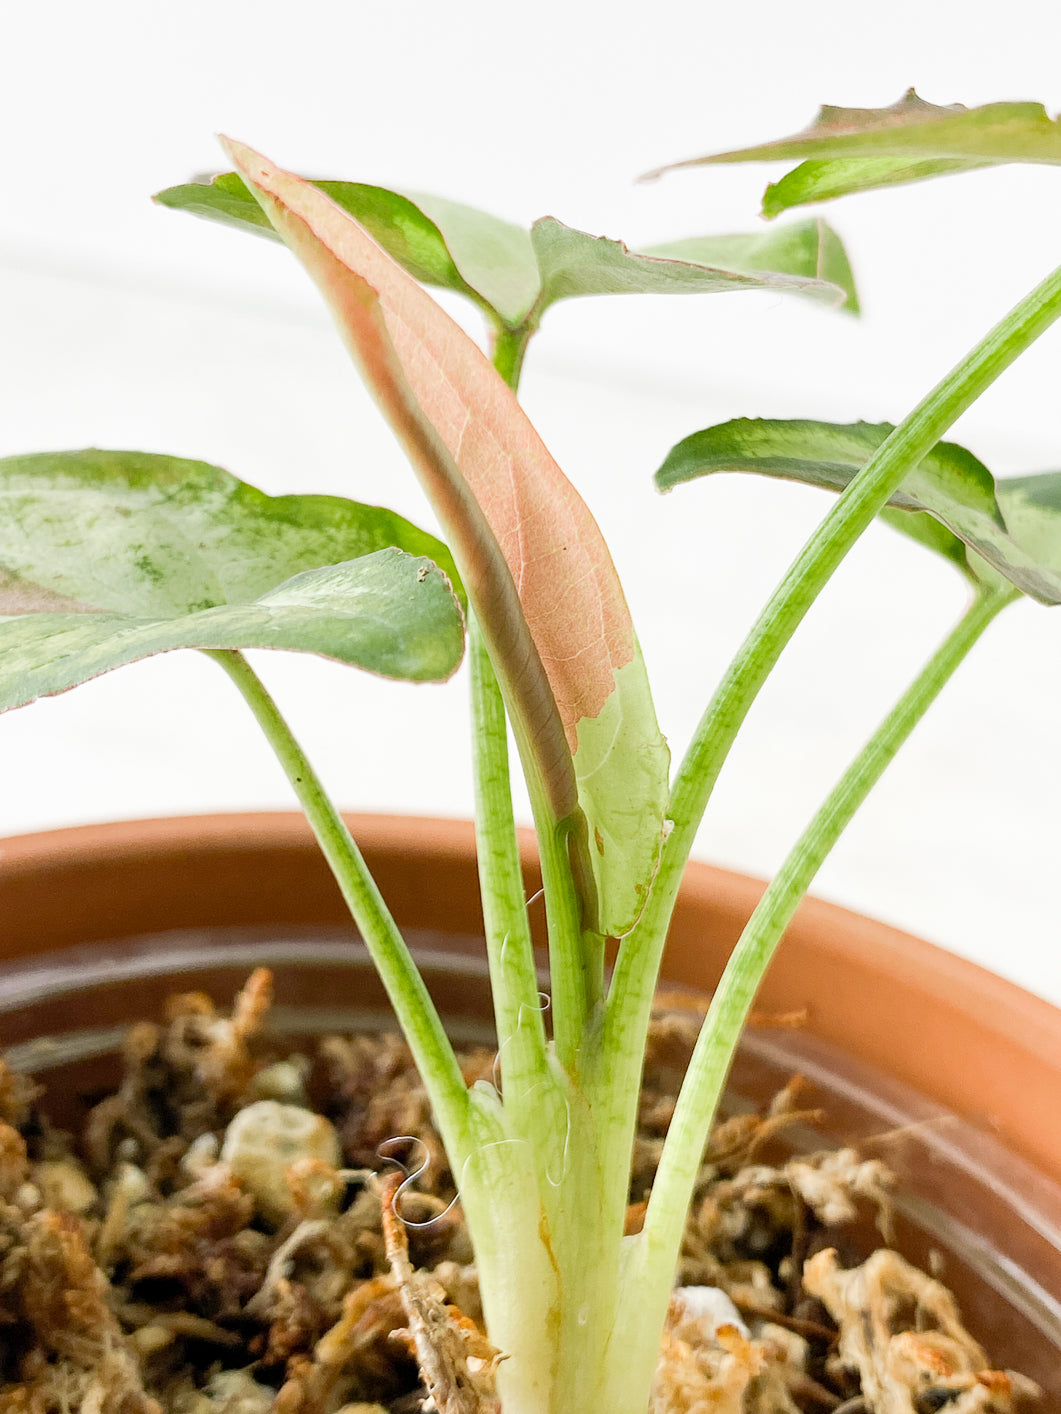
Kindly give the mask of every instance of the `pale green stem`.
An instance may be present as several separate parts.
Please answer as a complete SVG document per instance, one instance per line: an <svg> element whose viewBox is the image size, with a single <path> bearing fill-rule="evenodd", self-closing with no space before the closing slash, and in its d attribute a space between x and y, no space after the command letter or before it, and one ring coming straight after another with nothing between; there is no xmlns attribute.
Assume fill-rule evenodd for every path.
<svg viewBox="0 0 1061 1414"><path fill-rule="evenodd" d="M514 330L503 326L497 326L493 332L491 354L494 366L513 390L517 388L526 351L531 337L536 330L523 325Z"/></svg>
<svg viewBox="0 0 1061 1414"><path fill-rule="evenodd" d="M599 1019L602 1009L604 978L604 937L582 927L583 905L572 860L575 849L575 830L584 828L584 818L554 825L544 810L535 810L535 825L544 886L549 944L553 1043L558 1060L572 1077L579 1078L586 1055L587 1028Z"/></svg>
<svg viewBox="0 0 1061 1414"><path fill-rule="evenodd" d="M473 725L477 855L503 1091L507 1110L527 1103L528 1095L541 1083L551 1083L546 1056L546 1040L512 804L506 718L499 686L475 618L469 617L468 630Z"/></svg>
<svg viewBox="0 0 1061 1414"><path fill-rule="evenodd" d="M457 1060L425 984L349 830L270 695L240 653L219 650L209 654L229 675L247 702L292 785L376 967L429 1094L455 1173L467 1152L470 1135L469 1095Z"/></svg>
<svg viewBox="0 0 1061 1414"><path fill-rule="evenodd" d="M571 860L571 820L557 824L533 776L533 754L523 753L539 845L549 940L555 1058L546 1050L511 802L504 706L484 643L473 620L469 626L479 859L503 1081L505 1124L517 1147L481 1149L480 1163L492 1162L496 1171L467 1169L464 1193L491 1335L510 1356L498 1371L506 1410L521 1414L559 1413L578 1404L578 1389L592 1389L604 1382L602 1360L615 1307L625 1178L620 1172L618 1199L603 1205L595 1126L576 1081L587 1020L603 988L603 940L582 935L580 903ZM500 332L494 346L495 366L515 391L530 330ZM498 1204L500 1192L520 1177L532 1187L502 1211ZM606 1221L618 1204L620 1226ZM600 1254L587 1263L586 1250Z"/></svg>
<svg viewBox="0 0 1061 1414"><path fill-rule="evenodd" d="M759 985L785 929L820 866L894 756L992 620L1019 593L1007 588L979 593L970 608L854 760L794 846L745 927L712 1000L679 1095L652 1190L642 1233L631 1243L623 1287L638 1291L636 1321L662 1324L688 1210L705 1145L737 1042Z"/></svg>
<svg viewBox="0 0 1061 1414"><path fill-rule="evenodd" d="M653 997L669 921L692 843L721 766L758 692L814 600L853 544L910 473L953 423L1020 354L1061 315L1061 267L1030 293L955 367L882 444L838 500L794 562L742 646L706 710L675 779L670 812L675 825L664 846L660 869L642 919L621 946L608 1001L601 1065L608 1073L616 1122L615 1143L628 1154L635 1120L629 1096L636 1093Z"/></svg>

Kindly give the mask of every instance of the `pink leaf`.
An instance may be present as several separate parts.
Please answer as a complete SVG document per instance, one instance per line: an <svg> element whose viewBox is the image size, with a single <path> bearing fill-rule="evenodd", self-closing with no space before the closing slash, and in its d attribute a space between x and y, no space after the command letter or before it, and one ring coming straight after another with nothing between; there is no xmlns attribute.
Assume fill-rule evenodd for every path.
<svg viewBox="0 0 1061 1414"><path fill-rule="evenodd" d="M550 455L514 395L473 341L358 223L318 189L239 144L226 142L227 150L278 231L323 291L351 353L409 453L442 523L495 661L522 746L527 743L559 819L574 812L580 725L597 719L618 690L616 675L626 668L639 677L630 712L640 717L649 701L646 741L659 743L633 627L613 563L598 526L579 495ZM596 818L584 790L578 795L597 840L613 836ZM640 882L643 899L654 863ZM597 749L593 774L600 774L602 752Z"/></svg>

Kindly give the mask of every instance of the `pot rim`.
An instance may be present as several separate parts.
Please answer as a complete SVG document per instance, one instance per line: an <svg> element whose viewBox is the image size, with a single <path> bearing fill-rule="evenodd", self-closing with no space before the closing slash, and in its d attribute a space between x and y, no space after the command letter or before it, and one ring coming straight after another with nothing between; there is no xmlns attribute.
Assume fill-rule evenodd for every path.
<svg viewBox="0 0 1061 1414"><path fill-rule="evenodd" d="M765 1012L807 1011L807 1030L979 1126L1061 1182L1061 1127L1049 1122L1061 1096L1061 1009L977 965L875 920L812 897L804 901L790 925L758 999ZM90 937L118 937L155 930L136 921L138 908L155 893L152 869L168 859L189 870L266 852L292 857L318 872L324 867L308 824L298 812L249 812L131 820L50 830L0 839L0 960L18 958L37 950L48 925L73 912L62 900L62 888L104 865L126 871L131 897L88 898L81 916L66 917L58 933L63 947L87 926ZM666 981L701 990L710 987L764 887L763 881L693 860L686 872L664 963ZM429 858L445 892L467 891L468 872L474 867L474 826L465 820L393 815L347 814L347 821L372 868L407 857L414 846ZM47 878L49 898L23 926L11 920L35 879ZM536 885L534 835L524 830L520 839L529 885ZM336 893L320 917L342 922L345 913ZM458 921L458 928L476 929L477 897ZM712 932L705 944L702 917L710 912Z"/></svg>

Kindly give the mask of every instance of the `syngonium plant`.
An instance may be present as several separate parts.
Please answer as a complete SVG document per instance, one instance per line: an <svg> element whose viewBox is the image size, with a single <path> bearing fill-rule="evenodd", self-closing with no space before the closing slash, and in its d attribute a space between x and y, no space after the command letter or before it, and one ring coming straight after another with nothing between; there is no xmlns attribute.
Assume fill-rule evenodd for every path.
<svg viewBox="0 0 1061 1414"><path fill-rule="evenodd" d="M1024 593L1047 604L1061 600L1061 472L997 482L971 453L940 440L954 420L1061 314L1061 269L1046 277L898 426L738 420L693 434L673 449L657 474L661 488L720 469L791 477L841 493L768 602L715 692L673 774L619 580L596 522L535 431L515 396L525 350L547 307L560 298L605 293L773 288L855 303L848 262L836 235L818 220L751 237L707 237L639 253L544 218L528 232L453 203L356 183L301 180L238 143L225 143L236 171L160 193L159 201L284 240L322 290L352 356L418 473L449 546L387 511L321 495L266 496L210 465L145 454L95 451L13 457L0 464L6 513L0 526L0 708L16 707L152 653L185 646L206 650L237 684L286 770L380 972L429 1094L471 1232L504 1414L645 1414L692 1187L738 1037L770 957L823 858L929 704L1000 609ZM785 860L744 931L712 1001L679 1096L640 1231L624 1233L640 1077L654 990L681 875L719 770L754 699L819 590L877 514L955 563L973 585L970 608L849 767ZM400 679L441 681L456 671L466 644L470 662L477 844L501 1083L467 1085L421 977L348 829L242 650L268 647L313 652ZM910 95L892 111L827 110L807 135L710 160L809 159L774 189L767 208L1003 161L1061 162L1061 132L1035 104L939 110ZM551 1036L539 996L510 789L507 726L517 741L540 851L548 926ZM489 356L433 301L424 284L463 293L486 315ZM605 969L606 940L618 939L614 969Z"/></svg>

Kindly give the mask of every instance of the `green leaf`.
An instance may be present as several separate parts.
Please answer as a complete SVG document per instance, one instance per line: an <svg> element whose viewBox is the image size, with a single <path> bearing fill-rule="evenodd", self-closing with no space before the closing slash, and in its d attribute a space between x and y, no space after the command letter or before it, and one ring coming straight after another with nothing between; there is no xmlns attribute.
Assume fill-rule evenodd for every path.
<svg viewBox="0 0 1061 1414"><path fill-rule="evenodd" d="M395 260L420 282L462 293L493 312L502 323L515 327L530 309L539 291L539 279L528 232L519 227L468 206L423 194L405 193L372 185L321 179L313 184L359 221ZM196 182L172 187L157 193L154 199L163 205L277 239L276 232L238 173L224 173L206 183Z"/></svg>
<svg viewBox="0 0 1061 1414"><path fill-rule="evenodd" d="M1019 587L1026 588L1017 574L1028 583L1025 592L1047 604L1061 603L1061 472L1055 471L1035 475L1001 479L997 483L998 497L1007 525L1007 542L998 548L998 560L992 560L1003 574Z"/></svg>
<svg viewBox="0 0 1061 1414"><path fill-rule="evenodd" d="M451 555L443 543L389 510L324 495L269 496L219 468L203 462L146 453L90 450L0 458L0 568L9 583L0 593L0 612L12 612L13 595L41 591L97 609L137 615L164 616L255 599L299 572L357 558L391 545L436 561L459 587Z"/></svg>
<svg viewBox="0 0 1061 1414"><path fill-rule="evenodd" d="M167 456L94 450L11 457L0 461L0 614L9 616L0 633L0 702L9 707L67 688L110 668L175 647L273 647L320 653L388 676L430 681L449 676L461 660L462 614L449 585L458 583L447 547L392 512L327 496L268 496L212 465Z"/></svg>
<svg viewBox="0 0 1061 1414"><path fill-rule="evenodd" d="M851 314L859 313L860 309L851 266L841 239L827 223L819 218L789 223L780 227L756 233L689 238L644 249L643 254L693 261L737 272L769 272L827 282L845 293L844 309ZM823 297L818 287L805 291L817 299Z"/></svg>
<svg viewBox="0 0 1061 1414"><path fill-rule="evenodd" d="M913 160L906 158L883 157L842 159L833 161L809 161L802 163L775 183L769 184L763 193L761 214L770 220L794 207L822 202L857 192L911 183L937 176L981 169L988 164L957 159Z"/></svg>
<svg viewBox="0 0 1061 1414"><path fill-rule="evenodd" d="M887 507L880 514L880 520L948 560L969 577L980 582L987 564L966 546L964 542L931 514L908 510L899 510Z"/></svg>
<svg viewBox="0 0 1061 1414"><path fill-rule="evenodd" d="M691 435L676 445L655 475L658 487L664 491L695 477L717 471L748 471L800 480L808 466L814 467L815 483L840 491L894 429L890 424L857 423L844 425L801 420L737 419ZM890 504L906 509L925 509L926 498L934 498L939 504L963 505L980 519L1004 528L990 473L976 457L956 444L942 442L912 472Z"/></svg>
<svg viewBox="0 0 1061 1414"><path fill-rule="evenodd" d="M465 280L492 308L504 324L512 328L519 326L533 306L540 292L540 278L529 232L524 228L469 206L428 194L408 193L408 197L439 229L458 269ZM347 207L355 217L359 213Z"/></svg>
<svg viewBox="0 0 1061 1414"><path fill-rule="evenodd" d="M583 814L581 883L588 927L617 936L629 931L640 914L658 863L668 796L668 753L658 729L630 615L599 527L534 430L518 401L474 342L373 242L355 219L324 199L312 185L275 167L250 149L230 142L226 147L279 231L322 289L350 350L413 462L444 526L500 680L528 774L559 822ZM606 708L623 731L612 749L586 743ZM634 766L642 789L635 797L623 783Z"/></svg>
<svg viewBox="0 0 1061 1414"><path fill-rule="evenodd" d="M158 204L171 209L182 211L272 239L276 239L275 233L240 177L233 172L212 175L207 181L198 180L164 189L154 194L152 199Z"/></svg>
<svg viewBox="0 0 1061 1414"><path fill-rule="evenodd" d="M1014 162L1061 165L1061 119L1050 119L1041 103L1000 102L969 109L960 105L940 106L925 102L911 89L894 105L880 110L824 106L808 129L783 139L679 163L670 168L723 163L800 159L802 164L766 190L762 214L772 217L791 207L854 192L915 181L949 173Z"/></svg>
<svg viewBox="0 0 1061 1414"><path fill-rule="evenodd" d="M941 441L909 475L883 515L887 522L951 560L977 581L1000 575L1027 594L1045 604L1061 603L1061 473L997 480L973 454L956 444ZM831 424L800 420L782 421L740 419L697 432L673 447L655 477L662 490L712 472L755 472L842 492L894 429L890 424Z"/></svg>
<svg viewBox="0 0 1061 1414"><path fill-rule="evenodd" d="M836 305L853 292L850 269L839 241L831 231L815 222L802 223L798 233L777 238L748 236L695 238L641 252L630 251L621 241L589 235L549 217L536 222L530 232L541 273L542 291L535 309L536 316L560 299L593 295L647 293L722 293L742 289L763 289L801 293ZM834 283L823 273L822 262L829 262L830 273L841 277Z"/></svg>
<svg viewBox="0 0 1061 1414"><path fill-rule="evenodd" d="M98 613L36 612L0 619L0 711L22 706L42 696L59 693L116 668L162 652L183 648L218 650L264 648L311 652L387 677L416 681L439 681L449 677L460 663L463 649L463 620L445 576L429 561L391 547L340 565L303 572L249 603L234 603L162 619Z"/></svg>

